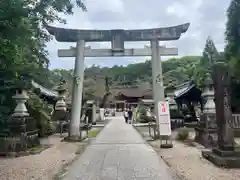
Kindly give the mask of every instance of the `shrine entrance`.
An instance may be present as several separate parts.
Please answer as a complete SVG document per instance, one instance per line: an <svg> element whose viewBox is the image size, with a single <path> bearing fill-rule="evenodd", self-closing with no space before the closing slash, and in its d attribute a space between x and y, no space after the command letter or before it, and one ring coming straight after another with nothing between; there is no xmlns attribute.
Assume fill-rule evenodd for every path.
<svg viewBox="0 0 240 180"><path fill-rule="evenodd" d="M178 55L178 48L168 48L159 46L159 41L164 41L177 40L182 36L180 35L188 30L190 23L187 23L176 26L161 28L149 29L127 30L122 29L114 30L83 30L59 28L50 26L46 27L49 33L55 36L56 40L60 42L77 42L76 48L64 49L58 50L58 57L75 57L74 78L72 97L72 106L70 128L69 136L74 137L79 137L80 133L79 131L81 110L82 94L84 71L84 57L106 57L113 56L111 57L128 56L151 56L152 67L153 93L156 113L157 117L156 121L159 130L159 114L157 106L159 101L164 101L164 90L162 73L161 56L173 56ZM150 47L146 46L142 48L125 49L123 43L127 41L150 41ZM90 47L85 47L85 42L107 42L105 41L111 42L111 49L93 49Z"/></svg>

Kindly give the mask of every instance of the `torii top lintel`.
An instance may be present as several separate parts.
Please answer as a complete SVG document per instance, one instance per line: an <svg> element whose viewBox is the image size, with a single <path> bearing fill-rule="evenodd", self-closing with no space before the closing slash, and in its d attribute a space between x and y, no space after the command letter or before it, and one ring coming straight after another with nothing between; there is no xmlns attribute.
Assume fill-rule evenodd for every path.
<svg viewBox="0 0 240 180"><path fill-rule="evenodd" d="M56 40L60 42L75 42L79 40L84 40L87 42L92 42L111 41L117 37L117 36L123 40L126 41L150 41L156 39L160 41L164 41L175 40L179 39L182 33L185 33L188 29L190 25L190 23L187 23L176 26L168 27L161 28L147 29L125 30L123 29L107 30L88 30L70 29L54 27L50 26L46 26L46 28L50 34L55 36Z"/></svg>

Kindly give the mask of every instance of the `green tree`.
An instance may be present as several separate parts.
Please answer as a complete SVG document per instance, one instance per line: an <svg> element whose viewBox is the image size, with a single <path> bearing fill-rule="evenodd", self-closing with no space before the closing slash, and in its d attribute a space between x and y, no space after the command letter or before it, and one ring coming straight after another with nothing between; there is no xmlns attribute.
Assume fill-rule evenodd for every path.
<svg viewBox="0 0 240 180"><path fill-rule="evenodd" d="M232 0L229 7L228 6L227 15L227 21L225 34L227 45L226 43L225 52L226 58L229 62L230 60L230 66L231 66L233 71L236 76L240 75L240 17L240 0Z"/></svg>
<svg viewBox="0 0 240 180"><path fill-rule="evenodd" d="M226 26L226 30L225 32L227 44L226 47L226 53L227 57L231 58L232 57L239 57L240 53L240 25L239 27L240 21L240 0L232 0L229 7L228 6L227 14L227 18L228 18Z"/></svg>
<svg viewBox="0 0 240 180"><path fill-rule="evenodd" d="M215 59L215 56L219 57L219 55L216 48L214 43L210 36L208 37L206 41L206 43L203 51L202 56L200 59L199 63L195 66L194 75L194 79L198 85L202 85L206 74L207 72L211 72L213 61L217 59Z"/></svg>
<svg viewBox="0 0 240 180"><path fill-rule="evenodd" d="M73 14L72 10L75 4L85 10L86 8L81 0L77 0L76 3L68 0L59 1L57 0L43 0L39 1L29 0L2 0L0 3L0 76L0 112L7 115L11 110L13 103L11 97L13 93L11 90L17 83L21 79L27 79L29 80L34 79L37 81L42 81L48 77L48 65L49 61L47 56L48 54L45 49L47 41L51 40L44 27L45 24L57 21L65 23L65 20L59 17L57 13Z"/></svg>

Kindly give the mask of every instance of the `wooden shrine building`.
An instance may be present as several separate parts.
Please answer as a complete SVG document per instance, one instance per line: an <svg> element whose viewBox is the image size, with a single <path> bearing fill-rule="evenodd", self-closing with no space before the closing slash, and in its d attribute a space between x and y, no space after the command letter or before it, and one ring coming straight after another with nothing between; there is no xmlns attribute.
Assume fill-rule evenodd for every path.
<svg viewBox="0 0 240 180"><path fill-rule="evenodd" d="M176 86L176 90L174 92L174 98L178 106L178 108L181 113L185 117L190 117L185 119L192 121L196 120L195 106L197 106L200 108L202 108L202 91L198 88L197 87L194 81L190 81Z"/></svg>
<svg viewBox="0 0 240 180"><path fill-rule="evenodd" d="M126 108L135 107L136 107L139 102L143 99L152 99L152 90L147 88L135 87L132 87L128 88L116 88L111 90L111 95L110 106L111 108L115 108L119 111L121 111Z"/></svg>

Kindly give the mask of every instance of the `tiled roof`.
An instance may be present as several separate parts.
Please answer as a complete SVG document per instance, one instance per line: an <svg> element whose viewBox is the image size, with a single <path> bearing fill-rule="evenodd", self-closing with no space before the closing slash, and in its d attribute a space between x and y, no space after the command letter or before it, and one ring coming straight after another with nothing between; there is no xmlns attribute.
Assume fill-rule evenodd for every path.
<svg viewBox="0 0 240 180"><path fill-rule="evenodd" d="M138 87L134 88L121 88L111 89L111 94L112 92L113 96L117 96L121 94L127 97L137 97L150 96L152 95L152 91L151 89L147 89Z"/></svg>
<svg viewBox="0 0 240 180"><path fill-rule="evenodd" d="M193 92L190 90L194 89L194 90L196 89L198 93L195 95L197 96L197 94L202 94L201 93L201 90L197 88L195 83L194 81L190 81L185 83L184 83L177 86L175 91L174 92L175 99L179 98L188 93L189 92Z"/></svg>
<svg viewBox="0 0 240 180"><path fill-rule="evenodd" d="M40 89L40 92L45 95L47 96L54 97L58 97L58 92L56 91L50 90L37 83L34 81L31 82L31 83L34 88L39 89Z"/></svg>

